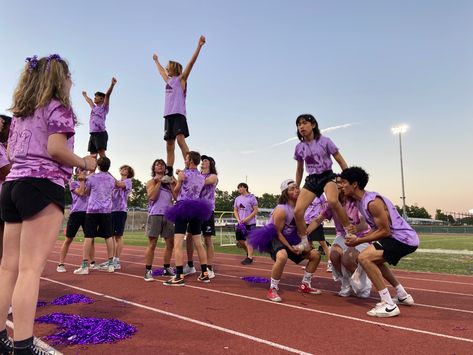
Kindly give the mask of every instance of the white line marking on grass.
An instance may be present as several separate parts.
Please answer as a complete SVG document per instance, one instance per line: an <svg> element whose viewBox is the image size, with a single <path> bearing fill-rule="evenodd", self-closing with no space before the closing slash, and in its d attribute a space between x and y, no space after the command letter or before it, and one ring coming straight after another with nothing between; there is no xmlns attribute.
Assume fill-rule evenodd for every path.
<svg viewBox="0 0 473 355"><path fill-rule="evenodd" d="M52 355L63 355L63 353L57 350L51 346L40 339L41 338L34 337L34 344L38 345L40 347L47 352ZM14 323L7 319L6 324L6 326L14 330Z"/></svg>
<svg viewBox="0 0 473 355"><path fill-rule="evenodd" d="M74 286L64 283L47 278L41 276L41 279L57 284L65 286L85 292L106 298L119 302L127 304L158 313L202 326L220 331L247 339L279 349L298 354L310 355L311 354L298 349L297 349L256 337L243 333L226 328L207 323L194 319L159 309L123 299L87 289Z"/></svg>
<svg viewBox="0 0 473 355"><path fill-rule="evenodd" d="M276 303L271 301L249 296L195 286L186 285L186 287L213 293L246 299L254 301L267 303L275 306L284 307L316 313L344 319L378 326L382 326L399 330L455 340L471 343L473 343L473 339L464 338L417 329L377 322L345 315L292 305L285 303ZM261 340L265 344L289 351L306 354L296 349L290 348L258 338L221 327L209 324L189 318L155 308L143 305L130 301L107 295L94 291L74 286L47 278L42 277L42 279L47 281L65 286L125 303L180 319L204 326L219 330L259 342ZM122 273L120 271L118 274L137 278L141 278L140 276Z"/></svg>

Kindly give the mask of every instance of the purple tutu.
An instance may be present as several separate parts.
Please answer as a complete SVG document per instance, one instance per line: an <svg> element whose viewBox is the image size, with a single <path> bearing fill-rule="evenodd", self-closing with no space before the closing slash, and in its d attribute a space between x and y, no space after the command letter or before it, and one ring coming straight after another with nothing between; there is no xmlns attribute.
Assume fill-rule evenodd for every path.
<svg viewBox="0 0 473 355"><path fill-rule="evenodd" d="M262 253L269 252L270 250L271 242L274 238L278 238L278 234L274 225L275 224L269 224L263 227L255 229L250 232L247 238L247 240L253 247L255 249Z"/></svg>
<svg viewBox="0 0 473 355"><path fill-rule="evenodd" d="M169 208L165 213L165 218L173 222L174 222L178 219L183 220L188 220L192 218L198 218L202 221L207 221L210 217L213 211L213 207L209 201L198 198L200 199L186 200L182 200L177 202L174 206Z"/></svg>

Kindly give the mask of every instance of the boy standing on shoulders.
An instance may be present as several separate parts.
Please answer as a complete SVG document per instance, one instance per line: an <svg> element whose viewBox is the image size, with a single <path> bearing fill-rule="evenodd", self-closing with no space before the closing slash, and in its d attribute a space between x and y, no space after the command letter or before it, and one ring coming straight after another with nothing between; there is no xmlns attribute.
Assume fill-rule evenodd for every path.
<svg viewBox="0 0 473 355"><path fill-rule="evenodd" d="M112 91L117 82L116 78L113 77L109 88L105 94L101 92L96 92L94 96L94 100L88 97L86 91L81 92L84 98L91 108L90 121L89 120L90 130L90 136L88 150L91 155L97 156L97 152L100 157L106 157L105 153L107 148L108 136L105 125L106 117L109 111L109 102Z"/></svg>

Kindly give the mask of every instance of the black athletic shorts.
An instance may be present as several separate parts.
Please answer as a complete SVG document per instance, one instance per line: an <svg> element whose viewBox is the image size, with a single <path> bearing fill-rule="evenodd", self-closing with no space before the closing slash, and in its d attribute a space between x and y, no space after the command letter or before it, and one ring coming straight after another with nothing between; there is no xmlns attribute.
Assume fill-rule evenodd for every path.
<svg viewBox="0 0 473 355"><path fill-rule="evenodd" d="M192 235L200 235L201 231L201 227L202 221L197 217L193 217L195 218L185 219L181 219L177 218L174 224L174 233L177 234L184 234L189 233Z"/></svg>
<svg viewBox="0 0 473 355"><path fill-rule="evenodd" d="M96 154L100 149L107 150L108 134L105 130L104 132L91 132L90 135L88 147L88 151L92 154Z"/></svg>
<svg viewBox="0 0 473 355"><path fill-rule="evenodd" d="M110 214L112 214L112 235L115 236L119 236L119 237L123 236L125 228L125 224L127 219L127 212L125 211L114 211Z"/></svg>
<svg viewBox="0 0 473 355"><path fill-rule="evenodd" d="M85 235L85 224L86 212L84 211L80 211L78 212L74 212L70 214L68 219L66 231L66 237L71 239L75 237L80 227L82 227L82 229Z"/></svg>
<svg viewBox="0 0 473 355"><path fill-rule="evenodd" d="M308 235L308 239L313 242L314 241L325 241L325 237L324 232L323 225L319 225L319 227L313 231Z"/></svg>
<svg viewBox="0 0 473 355"><path fill-rule="evenodd" d="M276 261L276 254L281 250L286 250L289 259L295 263L298 264L305 259L307 259L308 255L309 252L304 253L299 255L294 253L286 248L279 239L276 238L272 240L271 244L270 255L273 260Z"/></svg>
<svg viewBox="0 0 473 355"><path fill-rule="evenodd" d="M36 178L22 178L12 181L8 181L3 184L0 199L2 219L6 222L15 223L19 223L35 215L46 207L51 203L56 204L64 213L65 199L64 188L48 179Z"/></svg>
<svg viewBox="0 0 473 355"><path fill-rule="evenodd" d="M112 220L111 213L87 213L85 221L85 229L84 233L86 238L90 238L101 237L106 239L112 237Z"/></svg>
<svg viewBox="0 0 473 355"><path fill-rule="evenodd" d="M184 115L178 114L172 114L164 117L165 122L164 129L164 140L175 140L178 135L182 134L186 139L189 135L189 131L186 118Z"/></svg>
<svg viewBox="0 0 473 355"><path fill-rule="evenodd" d="M312 174L306 177L305 182L303 188L310 191L319 197L323 194L325 185L329 182L335 180L336 176L331 169L320 174Z"/></svg>
<svg viewBox="0 0 473 355"><path fill-rule="evenodd" d="M215 236L215 227L214 212L212 212L211 216L208 220L203 222L201 226L201 230L203 235L206 236Z"/></svg>
<svg viewBox="0 0 473 355"><path fill-rule="evenodd" d="M413 252L419 247L415 246L410 246L395 239L391 237L388 237L377 241L372 244L378 250L383 250L383 257L385 261L392 265L397 265L400 259L405 256Z"/></svg>
<svg viewBox="0 0 473 355"><path fill-rule="evenodd" d="M245 225L247 232L247 234L246 235L242 235L240 231L237 229L235 229L236 240L238 241L241 240L246 240L247 235L251 232L250 231L256 228L256 224L253 224L249 225Z"/></svg>

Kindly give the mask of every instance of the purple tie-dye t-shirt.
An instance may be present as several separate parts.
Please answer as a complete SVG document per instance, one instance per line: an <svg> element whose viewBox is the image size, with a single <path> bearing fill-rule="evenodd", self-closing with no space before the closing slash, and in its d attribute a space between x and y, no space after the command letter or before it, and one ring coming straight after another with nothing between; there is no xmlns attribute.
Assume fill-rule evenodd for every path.
<svg viewBox="0 0 473 355"><path fill-rule="evenodd" d="M33 115L25 118L14 117L10 129L10 133L8 145L12 168L5 181L11 181L26 177L49 179L53 182L63 187L69 180L72 174L72 167L66 166L53 159L49 154L47 149L48 139L51 134L65 134L67 137L67 146L72 151L74 142L73 138L74 134L75 116L71 108L67 108L58 101L53 98L46 106L36 109Z"/></svg>
<svg viewBox="0 0 473 355"><path fill-rule="evenodd" d="M185 176L185 180L183 182L177 197L177 201L186 200L196 199L200 197L200 195L205 183L205 177L196 169L185 169L184 172Z"/></svg>
<svg viewBox="0 0 473 355"><path fill-rule="evenodd" d="M338 152L338 148L329 137L321 136L318 140L314 140L307 142L301 142L295 147L294 159L298 161L305 161L306 171L309 174L320 174L326 171L331 170L332 164L331 156Z"/></svg>
<svg viewBox="0 0 473 355"><path fill-rule="evenodd" d="M79 212L85 212L87 209L88 195L86 195L80 196L74 191L80 187L80 182L78 181L71 181L70 184L70 189L72 200L71 208L70 209L70 213Z"/></svg>
<svg viewBox="0 0 473 355"><path fill-rule="evenodd" d="M132 189L132 180L130 179L126 179L121 181L125 183L125 188L123 188L115 187L115 188L112 193L112 212L121 211L121 212L125 212L127 211L127 207L128 197Z"/></svg>
<svg viewBox="0 0 473 355"><path fill-rule="evenodd" d="M218 182L218 180L216 184L204 185L200 197L208 201L212 204L212 208L214 211L215 207L215 195L216 187ZM213 174L203 174L206 180L207 178Z"/></svg>
<svg viewBox="0 0 473 355"><path fill-rule="evenodd" d="M238 216L240 217L240 220L242 220L249 216L252 213L255 206L256 206L257 208L258 204L256 197L252 194L249 194L245 195L241 195L236 198L234 204L234 208L236 208L238 212ZM253 217L253 218L245 224L249 225L253 225L256 224L256 217Z"/></svg>
<svg viewBox="0 0 473 355"><path fill-rule="evenodd" d="M106 115L108 114L109 109L109 105L101 104L103 105L95 105L93 109L91 111L89 123L90 127L90 133L104 132L106 131L106 127L105 123L106 119Z"/></svg>
<svg viewBox="0 0 473 355"><path fill-rule="evenodd" d="M308 207L306 211L304 217L306 225L307 224L311 224L312 220L319 216L322 212L324 208L326 208L327 203L324 195L323 193L320 197L316 197Z"/></svg>
<svg viewBox="0 0 473 355"><path fill-rule="evenodd" d="M10 164L9 160L8 159L6 150L3 144L0 143L0 168L2 168ZM3 184L4 180L0 180L0 191Z"/></svg>
<svg viewBox="0 0 473 355"><path fill-rule="evenodd" d="M164 117L173 114L180 114L186 117L186 107L185 103L186 97L186 91L182 89L181 82L181 75L176 77L171 77L167 80L165 90L165 100Z"/></svg>
<svg viewBox="0 0 473 355"><path fill-rule="evenodd" d="M112 205L112 193L115 187L115 179L112 175L107 172L98 172L88 177L86 184L86 186L89 192L89 198L88 202L87 213L111 213Z"/></svg>
<svg viewBox="0 0 473 355"><path fill-rule="evenodd" d="M157 200L149 200L148 209L148 215L164 215L167 209L172 206L172 193L170 189L170 184L161 184L161 186L157 196Z"/></svg>

